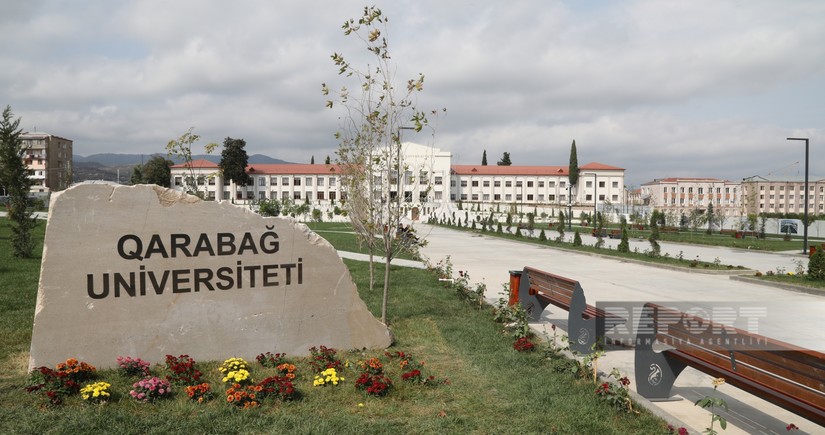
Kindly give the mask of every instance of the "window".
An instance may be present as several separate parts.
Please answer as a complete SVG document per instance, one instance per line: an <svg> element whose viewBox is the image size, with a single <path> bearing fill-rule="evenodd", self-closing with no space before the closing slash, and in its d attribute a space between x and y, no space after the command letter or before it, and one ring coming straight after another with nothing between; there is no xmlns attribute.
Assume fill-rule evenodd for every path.
<svg viewBox="0 0 825 435"><path fill-rule="evenodd" d="M548 201L552 202L556 201L554 200L556 199L554 194L550 194L552 195L548 195Z"/></svg>
<svg viewBox="0 0 825 435"><path fill-rule="evenodd" d="M282 200L286 200L289 199L289 192L282 192L281 195Z"/></svg>
<svg viewBox="0 0 825 435"><path fill-rule="evenodd" d="M605 195L601 194L600 196L599 194L599 201L604 201L605 199Z"/></svg>
<svg viewBox="0 0 825 435"><path fill-rule="evenodd" d="M335 201L336 197L336 192L329 192L329 200L331 201Z"/></svg>
<svg viewBox="0 0 825 435"><path fill-rule="evenodd" d="M477 195L479 194L473 194L472 196L472 200L474 201L478 201L479 196Z"/></svg>
<svg viewBox="0 0 825 435"><path fill-rule="evenodd" d="M176 186L180 186L182 181L182 177L176 176L174 179L174 185Z"/></svg>
<svg viewBox="0 0 825 435"><path fill-rule="evenodd" d="M209 177L208 180L208 185L213 186L215 185L215 177Z"/></svg>
<svg viewBox="0 0 825 435"><path fill-rule="evenodd" d="M541 194L539 194L538 197L538 201L540 202L544 202L545 198L545 195Z"/></svg>
<svg viewBox="0 0 825 435"><path fill-rule="evenodd" d="M266 198L266 192L262 191L260 191L259 193L258 191L259 200L265 200Z"/></svg>
<svg viewBox="0 0 825 435"><path fill-rule="evenodd" d="M258 185L261 186L266 186L266 177L258 177Z"/></svg>
<svg viewBox="0 0 825 435"><path fill-rule="evenodd" d="M461 180L461 187L467 187L468 185L467 180Z"/></svg>
<svg viewBox="0 0 825 435"><path fill-rule="evenodd" d="M512 181L505 181L505 187L512 187Z"/></svg>
<svg viewBox="0 0 825 435"><path fill-rule="evenodd" d="M689 187L688 189L688 193L693 193L693 187Z"/></svg>
<svg viewBox="0 0 825 435"><path fill-rule="evenodd" d="M593 199L593 195L591 194L586 194L585 199L587 201L592 201Z"/></svg>
<svg viewBox="0 0 825 435"><path fill-rule="evenodd" d="M618 195L612 195L612 199L610 199L614 202L618 201Z"/></svg>
<svg viewBox="0 0 825 435"><path fill-rule="evenodd" d="M335 187L336 185L336 178L332 177L330 177L329 180L329 187Z"/></svg>
<svg viewBox="0 0 825 435"><path fill-rule="evenodd" d="M289 186L289 177L282 177L281 182L283 186Z"/></svg>
<svg viewBox="0 0 825 435"><path fill-rule="evenodd" d="M318 177L317 180L317 186L319 187L323 187L324 185L324 178L322 177Z"/></svg>
<svg viewBox="0 0 825 435"><path fill-rule="evenodd" d="M594 186L593 185L592 181L586 181L586 185L585 186L586 188L590 188Z"/></svg>
<svg viewBox="0 0 825 435"><path fill-rule="evenodd" d="M703 189L704 188L700 187L698 189L698 194L701 194L699 195L703 194Z"/></svg>
<svg viewBox="0 0 825 435"><path fill-rule="evenodd" d="M428 176L427 172L421 172L419 175L419 184L422 185L426 185L428 182Z"/></svg>
<svg viewBox="0 0 825 435"><path fill-rule="evenodd" d="M527 201L533 201L534 199L534 195L530 194L528 194L527 197Z"/></svg>
<svg viewBox="0 0 825 435"><path fill-rule="evenodd" d="M478 187L479 185L479 184L478 180L473 180L472 183L472 187Z"/></svg>
<svg viewBox="0 0 825 435"><path fill-rule="evenodd" d="M489 194L483 194L483 201L489 201Z"/></svg>
<svg viewBox="0 0 825 435"><path fill-rule="evenodd" d="M522 181L518 180L520 181L516 181L516 187L520 187L519 188L523 186Z"/></svg>
<svg viewBox="0 0 825 435"><path fill-rule="evenodd" d="M278 177L276 176L271 176L270 179L270 185L275 186L277 185L277 181Z"/></svg>
<svg viewBox="0 0 825 435"><path fill-rule="evenodd" d="M325 195L324 192L320 191L318 191L316 196L317 200L322 201L325 199Z"/></svg>
<svg viewBox="0 0 825 435"><path fill-rule="evenodd" d="M501 195L499 194L494 194L494 201L500 201L501 199Z"/></svg>
<svg viewBox="0 0 825 435"><path fill-rule="evenodd" d="M443 176L436 176L434 179L434 184L437 185L442 185Z"/></svg>
<svg viewBox="0 0 825 435"><path fill-rule="evenodd" d="M618 181L613 181L612 183L612 187L614 188L618 188ZM676 190L675 187L672 187L671 190L674 194Z"/></svg>
<svg viewBox="0 0 825 435"><path fill-rule="evenodd" d="M543 181L538 181L538 187L540 188L544 188L545 186L545 182Z"/></svg>
<svg viewBox="0 0 825 435"><path fill-rule="evenodd" d="M516 201L522 201L522 196L521 194L517 194L516 197Z"/></svg>
<svg viewBox="0 0 825 435"><path fill-rule="evenodd" d="M442 200L442 192L440 191L435 191L434 194L434 199L437 200Z"/></svg>
<svg viewBox="0 0 825 435"><path fill-rule="evenodd" d="M294 192L293 195L293 199L296 200L300 200L301 198L301 193L299 192Z"/></svg>
<svg viewBox="0 0 825 435"><path fill-rule="evenodd" d="M455 180L451 180L451 187L456 187L456 182Z"/></svg>
<svg viewBox="0 0 825 435"><path fill-rule="evenodd" d="M505 197L505 201L511 201L512 199L512 195L510 194L506 194Z"/></svg>
<svg viewBox="0 0 825 435"><path fill-rule="evenodd" d="M501 181L497 180L494 180L494 187L501 187Z"/></svg>
<svg viewBox="0 0 825 435"><path fill-rule="evenodd" d="M604 188L606 184L605 183L604 181L599 181L598 183L598 187L600 188Z"/></svg>
<svg viewBox="0 0 825 435"><path fill-rule="evenodd" d="M301 184L301 179L298 177L294 177L293 180L293 185L296 186L300 186ZM300 199L299 197L298 199Z"/></svg>
<svg viewBox="0 0 825 435"><path fill-rule="evenodd" d="M313 178L311 177L306 177L305 181L305 185L308 186L312 186L313 180Z"/></svg>
<svg viewBox="0 0 825 435"><path fill-rule="evenodd" d="M548 187L553 188L555 187L555 181L548 181Z"/></svg>
<svg viewBox="0 0 825 435"><path fill-rule="evenodd" d="M483 180L483 187L490 187L490 182L489 180L485 180L484 182Z"/></svg>
<svg viewBox="0 0 825 435"><path fill-rule="evenodd" d="M419 201L423 203L423 202L427 202L427 192L425 191L419 193Z"/></svg>
<svg viewBox="0 0 825 435"><path fill-rule="evenodd" d="M561 188L565 188L566 186L566 182L564 181L560 181L560 186Z"/></svg>
<svg viewBox="0 0 825 435"><path fill-rule="evenodd" d="M667 187L663 187L663 193L667 193Z"/></svg>
<svg viewBox="0 0 825 435"><path fill-rule="evenodd" d="M532 187L534 186L534 182L532 181L527 181L527 187Z"/></svg>
<svg viewBox="0 0 825 435"><path fill-rule="evenodd" d="M460 196L462 201L466 201L467 199L467 194L461 194L461 196Z"/></svg>

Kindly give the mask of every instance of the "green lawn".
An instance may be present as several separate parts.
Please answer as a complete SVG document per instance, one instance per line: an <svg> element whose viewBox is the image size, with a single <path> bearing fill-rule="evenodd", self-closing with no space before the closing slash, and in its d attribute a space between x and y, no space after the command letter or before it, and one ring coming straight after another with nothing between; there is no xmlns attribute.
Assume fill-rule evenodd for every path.
<svg viewBox="0 0 825 435"><path fill-rule="evenodd" d="M305 224L322 237L331 243L337 250L350 252L354 252L368 254L368 249L360 244L357 239L350 224L346 223L309 222ZM406 251L401 251L396 254L396 258L413 260L415 256ZM377 256L383 256L383 244L376 252Z"/></svg>
<svg viewBox="0 0 825 435"><path fill-rule="evenodd" d="M226 404L216 362L198 362L218 397L205 405L190 402L178 387L172 398L152 404L137 403L127 395L133 380L110 370L98 372L98 378L112 383L113 399L103 406L86 404L73 395L62 405L49 409L39 395L25 392L27 354L32 324L39 260L20 260L9 257L8 222L0 219L0 281L2 332L2 352L0 356L0 429L4 433L159 433L389 433L501 433L505 434L546 433L666 433L665 422L644 411L637 415L614 410L595 395L593 383L575 378L568 372L558 373L541 352L519 353L512 349L512 340L492 318L490 308L474 309L437 281L435 276L423 270L394 267L389 314L397 342L389 351L405 351L424 361L427 373L450 380L450 384L427 387L406 383L398 377L399 370L379 352L342 352L342 358L353 363L371 356L382 357L395 387L386 398L367 397L352 386L358 373L352 367L343 371L347 380L337 387L311 387L312 378L305 360L295 359L299 374L296 385L303 397L291 402L264 402L260 408L244 410ZM367 305L374 314L380 310L381 291L365 291L368 272L364 262L346 261ZM250 361L252 375L257 381L274 373ZM157 364L152 369L159 377L169 373Z"/></svg>

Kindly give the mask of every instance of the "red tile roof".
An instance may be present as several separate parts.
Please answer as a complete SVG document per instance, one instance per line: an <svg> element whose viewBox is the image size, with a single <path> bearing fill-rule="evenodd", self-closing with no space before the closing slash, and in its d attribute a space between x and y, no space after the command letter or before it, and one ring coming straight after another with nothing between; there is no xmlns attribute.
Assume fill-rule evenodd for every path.
<svg viewBox="0 0 825 435"><path fill-rule="evenodd" d="M199 159L197 160L193 160L191 163L192 168L199 169L217 169L220 167L216 163L203 159ZM172 166L172 168L187 168L190 166L185 163L180 163L182 164L177 164Z"/></svg>
<svg viewBox="0 0 825 435"><path fill-rule="evenodd" d="M340 172L338 165L330 164L251 164L247 166L247 171L251 176L258 173L278 175L279 174L312 174L316 175L337 174Z"/></svg>
<svg viewBox="0 0 825 435"><path fill-rule="evenodd" d="M451 171L453 174L464 175L561 175L566 176L568 172L568 167L556 166L506 166L458 165L451 165Z"/></svg>

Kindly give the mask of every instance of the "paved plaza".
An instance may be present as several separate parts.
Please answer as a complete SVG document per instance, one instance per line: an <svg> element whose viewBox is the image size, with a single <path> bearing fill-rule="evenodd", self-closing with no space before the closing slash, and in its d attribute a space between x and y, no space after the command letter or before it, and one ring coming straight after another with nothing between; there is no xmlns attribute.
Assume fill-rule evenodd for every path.
<svg viewBox="0 0 825 435"><path fill-rule="evenodd" d="M608 258L542 247L532 244L416 223L416 230L429 241L421 252L432 264L449 256L455 271L469 272L471 283L484 282L487 286L486 299L493 304L501 297L502 285L508 282L510 270L520 270L528 266L577 280L581 283L589 304L614 301L636 302L640 305L647 302L685 301L710 310L715 306L740 303L764 304L768 311L767 317L760 319L757 333L817 351L825 350L825 297L733 280L727 275L715 275L660 268ZM726 400L730 408L728 429L723 433L785 433L788 423L794 423L804 432L825 434L825 429L730 385L722 385L716 393ZM712 392L711 377L688 367L679 377L673 389L674 397L681 400L658 402L649 406L655 412L663 412L685 424L692 433L701 433L710 423L710 414L693 403ZM712 261L718 257L722 264L733 264L764 271L782 268L792 272L799 260L807 264L807 258L800 253L767 253L736 249L663 243L663 252L670 252L672 257L682 250L684 257ZM600 371L609 372L614 366L632 379L634 375L634 354L632 350L612 350L599 363ZM541 322L532 325L537 331L548 331L552 323L564 330L567 322L567 312L551 305L543 313ZM649 248L648 242L634 241L630 247ZM594 238L583 236L584 244L593 244Z"/></svg>

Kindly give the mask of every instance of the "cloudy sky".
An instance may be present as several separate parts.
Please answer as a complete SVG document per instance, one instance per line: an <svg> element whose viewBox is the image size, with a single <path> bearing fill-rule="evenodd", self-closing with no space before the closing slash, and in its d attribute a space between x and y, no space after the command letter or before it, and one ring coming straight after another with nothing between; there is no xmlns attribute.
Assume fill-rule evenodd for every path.
<svg viewBox="0 0 825 435"><path fill-rule="evenodd" d="M648 1L534 0L517 1L419 0L376 2L390 20L388 38L399 81L424 73L427 81L417 103L420 108L447 108L447 114L436 119L435 146L452 152L455 164L478 164L485 149L492 165L506 150L515 164L567 165L571 140L576 139L580 164L595 161L625 168L629 186L664 177L715 177L736 180L752 175L804 175L804 145L784 139L796 135L811 138L811 175L825 175L825 1L736 0ZM196 0L31 0L6 2L0 20L0 104L11 106L26 130L44 131L74 140L75 154L163 152L165 143L193 127L203 143L222 142L226 136L245 138L248 152L303 163L334 155L339 112L325 108L320 83L341 84L329 55L342 52L355 64L366 63L364 46L341 32L341 23L360 14L365 4L348 0L294 2L263 0L218 1ZM404 138L426 144L430 135L410 136Z"/></svg>

